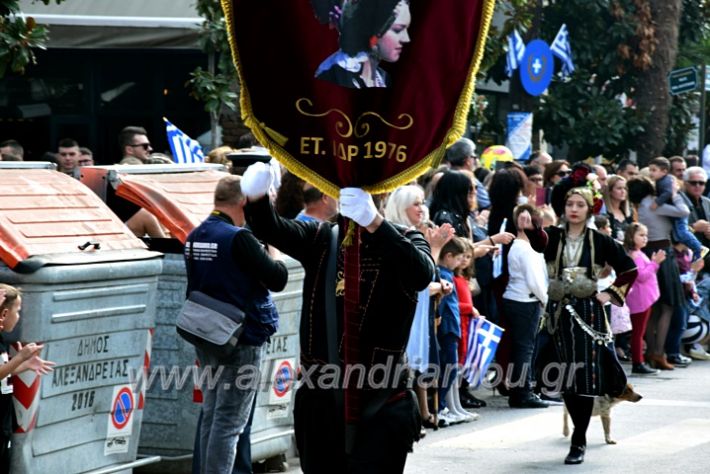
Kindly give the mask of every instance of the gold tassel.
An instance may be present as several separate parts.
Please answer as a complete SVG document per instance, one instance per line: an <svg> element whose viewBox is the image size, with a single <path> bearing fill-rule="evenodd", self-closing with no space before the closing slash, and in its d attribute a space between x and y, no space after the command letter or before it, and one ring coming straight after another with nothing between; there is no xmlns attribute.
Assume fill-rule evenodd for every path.
<svg viewBox="0 0 710 474"><path fill-rule="evenodd" d="M278 144L282 147L284 147L288 141L288 138L284 135L281 134L273 129L268 127L262 122L259 125L264 131L267 134Z"/></svg>
<svg viewBox="0 0 710 474"><path fill-rule="evenodd" d="M348 247L352 245L353 245L354 241L356 226L355 222L353 221L349 221L348 224L348 228L345 236L342 242L342 246L344 247Z"/></svg>

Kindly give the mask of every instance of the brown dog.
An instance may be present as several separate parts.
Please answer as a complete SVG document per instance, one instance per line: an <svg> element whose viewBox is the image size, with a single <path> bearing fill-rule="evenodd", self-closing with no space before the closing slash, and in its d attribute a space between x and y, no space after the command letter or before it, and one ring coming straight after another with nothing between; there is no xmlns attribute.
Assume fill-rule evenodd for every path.
<svg viewBox="0 0 710 474"><path fill-rule="evenodd" d="M611 438L610 433L610 424L611 420L610 413L612 407L623 401L627 401L635 403L641 400L642 396L634 391L631 384L627 383L626 388L619 397L612 398L608 395L600 396L595 397L592 416L600 416L602 422L606 444L616 444L616 441ZM563 434L566 438L570 434L569 423L569 414L565 405L563 416Z"/></svg>

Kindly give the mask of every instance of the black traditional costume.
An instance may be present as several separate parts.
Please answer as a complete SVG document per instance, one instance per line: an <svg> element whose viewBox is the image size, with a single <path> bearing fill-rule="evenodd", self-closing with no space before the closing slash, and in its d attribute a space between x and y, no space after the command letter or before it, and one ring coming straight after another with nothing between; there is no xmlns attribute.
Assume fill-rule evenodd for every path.
<svg viewBox="0 0 710 474"><path fill-rule="evenodd" d="M545 253L550 281L549 298L547 309L547 327L553 337L565 375L565 392L583 395L598 395L607 394L618 396L624 389L626 382L624 372L614 354L613 339L606 312L595 296L597 288L596 281L607 263L613 268L617 276L615 282L605 291L610 295L612 304L622 307L626 295L636 277L636 268L632 259L626 255L622 247L611 238L587 227L582 234L574 239L569 236L564 228L552 227L545 230L550 238Z"/></svg>

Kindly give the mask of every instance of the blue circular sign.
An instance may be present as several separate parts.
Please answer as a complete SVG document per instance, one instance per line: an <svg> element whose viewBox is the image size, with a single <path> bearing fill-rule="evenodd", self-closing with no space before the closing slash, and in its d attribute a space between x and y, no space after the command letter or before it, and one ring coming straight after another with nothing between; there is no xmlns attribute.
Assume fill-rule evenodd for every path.
<svg viewBox="0 0 710 474"><path fill-rule="evenodd" d="M114 401L111 420L116 429L121 429L126 426L130 419L133 408L133 395L130 389L123 387L118 393Z"/></svg>
<svg viewBox="0 0 710 474"><path fill-rule="evenodd" d="M519 67L521 83L526 92L533 96L538 96L546 90L551 81L554 69L554 60L549 47L544 41L537 39L527 43L523 58Z"/></svg>
<svg viewBox="0 0 710 474"><path fill-rule="evenodd" d="M277 369L275 375L273 387L274 392L278 397L282 397L287 393L291 386L293 379L293 369L288 361L283 361Z"/></svg>

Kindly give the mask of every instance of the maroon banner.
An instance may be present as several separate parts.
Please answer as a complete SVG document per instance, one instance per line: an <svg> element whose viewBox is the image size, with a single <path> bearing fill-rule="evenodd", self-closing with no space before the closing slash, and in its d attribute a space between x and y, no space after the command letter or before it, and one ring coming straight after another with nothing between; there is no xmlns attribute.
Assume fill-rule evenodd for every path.
<svg viewBox="0 0 710 474"><path fill-rule="evenodd" d="M340 187L360 187L375 193L388 191L415 178L440 161L446 148L463 134L473 88L495 2L489 0L222 0L233 54L241 83L240 99L243 118L260 142L290 171L336 197Z"/></svg>

